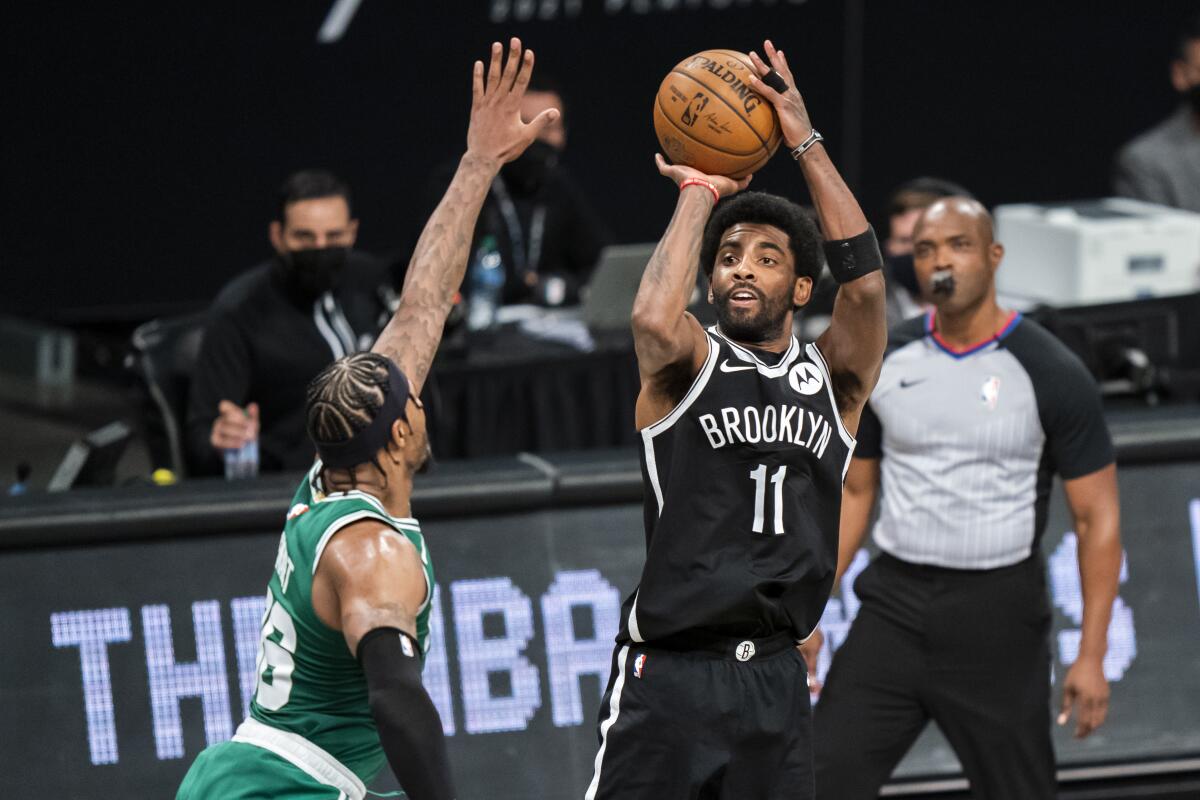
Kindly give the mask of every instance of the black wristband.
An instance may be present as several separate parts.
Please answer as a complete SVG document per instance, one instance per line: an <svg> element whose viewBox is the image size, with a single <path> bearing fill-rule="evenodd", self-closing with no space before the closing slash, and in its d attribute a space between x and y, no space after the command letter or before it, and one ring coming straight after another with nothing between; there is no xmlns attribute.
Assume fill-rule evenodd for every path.
<svg viewBox="0 0 1200 800"><path fill-rule="evenodd" d="M833 276L841 285L883 268L883 260L873 228L868 226L867 230L856 236L842 240L825 241L823 245L826 261Z"/></svg>

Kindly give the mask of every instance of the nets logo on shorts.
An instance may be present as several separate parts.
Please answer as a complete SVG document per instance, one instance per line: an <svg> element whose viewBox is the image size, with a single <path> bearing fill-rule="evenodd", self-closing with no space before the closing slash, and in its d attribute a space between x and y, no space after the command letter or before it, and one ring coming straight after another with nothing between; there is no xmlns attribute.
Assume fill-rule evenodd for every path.
<svg viewBox="0 0 1200 800"><path fill-rule="evenodd" d="M754 642L746 640L740 643L735 649L735 656L739 661L744 662L749 660L756 654L756 648Z"/></svg>
<svg viewBox="0 0 1200 800"><path fill-rule="evenodd" d="M644 653L637 656L634 662L634 676L640 679L642 677L647 658Z"/></svg>

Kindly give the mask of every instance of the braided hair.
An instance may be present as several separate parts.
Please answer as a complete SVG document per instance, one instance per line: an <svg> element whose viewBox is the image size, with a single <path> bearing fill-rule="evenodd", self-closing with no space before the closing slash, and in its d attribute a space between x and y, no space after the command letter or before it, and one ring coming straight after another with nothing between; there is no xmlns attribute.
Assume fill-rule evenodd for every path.
<svg viewBox="0 0 1200 800"><path fill-rule="evenodd" d="M337 443L347 441L371 423L379 412L390 387L388 361L386 357L377 353L365 352L348 355L336 360L320 372L309 384L306 394L306 430L313 443ZM357 485L357 469L351 469L351 488ZM386 475L374 455L371 462L380 473Z"/></svg>

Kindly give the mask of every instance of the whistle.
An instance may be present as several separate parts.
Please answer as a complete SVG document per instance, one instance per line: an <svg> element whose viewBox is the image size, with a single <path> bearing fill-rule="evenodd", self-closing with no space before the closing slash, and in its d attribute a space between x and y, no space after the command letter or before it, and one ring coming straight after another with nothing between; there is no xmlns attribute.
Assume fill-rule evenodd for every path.
<svg viewBox="0 0 1200 800"><path fill-rule="evenodd" d="M949 271L945 271L934 274L931 283L931 293L935 295L943 294L948 296L953 293L955 286L955 281L953 275Z"/></svg>

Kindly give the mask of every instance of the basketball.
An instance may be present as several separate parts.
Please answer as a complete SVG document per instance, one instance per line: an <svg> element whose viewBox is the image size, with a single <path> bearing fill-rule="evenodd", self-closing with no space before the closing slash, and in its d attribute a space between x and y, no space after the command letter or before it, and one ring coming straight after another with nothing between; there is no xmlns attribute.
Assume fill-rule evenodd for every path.
<svg viewBox="0 0 1200 800"><path fill-rule="evenodd" d="M733 50L706 50L684 59L671 70L659 87L653 110L654 127L665 156L673 163L692 167L704 173L740 178L752 173L766 163L777 149L782 135L777 115L770 101L751 89L750 79L754 72L749 56Z"/></svg>

